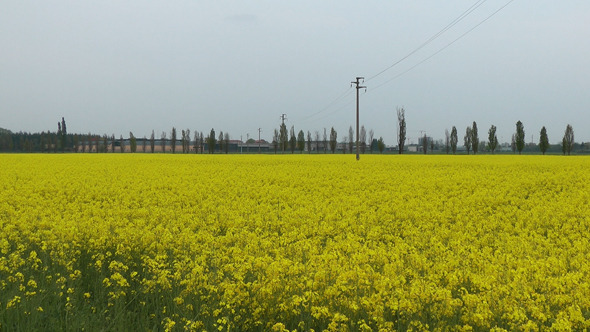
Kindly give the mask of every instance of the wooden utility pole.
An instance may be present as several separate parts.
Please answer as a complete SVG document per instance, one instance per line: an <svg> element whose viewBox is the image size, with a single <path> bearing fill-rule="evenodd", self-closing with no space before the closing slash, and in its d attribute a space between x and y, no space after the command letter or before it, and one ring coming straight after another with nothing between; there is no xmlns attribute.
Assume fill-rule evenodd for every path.
<svg viewBox="0 0 590 332"><path fill-rule="evenodd" d="M356 81L351 82L351 87L353 83L354 84L356 85L356 158L357 162L360 158L359 153L359 89L360 89L364 88L366 91L366 86L361 86L360 84L360 80L364 81L364 77L356 77Z"/></svg>

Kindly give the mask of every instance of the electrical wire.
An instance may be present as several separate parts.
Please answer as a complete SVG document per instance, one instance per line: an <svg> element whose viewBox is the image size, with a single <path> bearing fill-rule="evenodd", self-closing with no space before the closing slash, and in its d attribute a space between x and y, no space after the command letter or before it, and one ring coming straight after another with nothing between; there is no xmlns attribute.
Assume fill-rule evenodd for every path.
<svg viewBox="0 0 590 332"><path fill-rule="evenodd" d="M450 23L441 30L432 36L427 40L416 48L400 59L391 65L365 80L365 82L369 81L379 76L394 67L408 58L436 39L458 23L478 8L488 0L478 0L460 15L456 18Z"/></svg>
<svg viewBox="0 0 590 332"><path fill-rule="evenodd" d="M315 116L320 114L324 112L331 107L336 103L350 94L352 87L351 85L349 88L345 90L345 91L332 101L323 108L320 110L314 113L304 117L299 120L303 121L306 121Z"/></svg>
<svg viewBox="0 0 590 332"><path fill-rule="evenodd" d="M483 20L473 27L461 35L460 36L443 47L436 52L406 70L397 75L381 84L376 86L371 89L371 92L385 85L407 73L437 55L464 37L477 28L490 19L510 4L516 0L510 0L504 5Z"/></svg>

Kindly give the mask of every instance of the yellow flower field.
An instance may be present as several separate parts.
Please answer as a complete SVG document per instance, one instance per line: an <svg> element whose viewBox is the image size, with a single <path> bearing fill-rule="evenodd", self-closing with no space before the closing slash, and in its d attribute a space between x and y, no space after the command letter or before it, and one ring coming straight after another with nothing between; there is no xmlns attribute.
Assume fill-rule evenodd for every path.
<svg viewBox="0 0 590 332"><path fill-rule="evenodd" d="M126 331L130 330L219 331L382 331L581 330L590 329L590 159L583 157L527 156L390 156L363 155L358 163L352 155L224 155L60 154L56 155L0 155L0 330Z"/></svg>

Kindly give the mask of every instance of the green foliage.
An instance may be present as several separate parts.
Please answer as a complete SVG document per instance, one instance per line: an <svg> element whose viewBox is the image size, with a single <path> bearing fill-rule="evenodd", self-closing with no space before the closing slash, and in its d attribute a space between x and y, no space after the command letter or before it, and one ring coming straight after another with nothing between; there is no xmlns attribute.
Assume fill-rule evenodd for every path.
<svg viewBox="0 0 590 332"><path fill-rule="evenodd" d="M464 138L464 145L467 151L467 155L468 154L470 153L470 149L472 146L472 139L473 137L472 132L472 128L468 126L466 129L466 132Z"/></svg>
<svg viewBox="0 0 590 332"><path fill-rule="evenodd" d="M519 154L521 154L525 144L525 136L524 127L521 121L516 122L516 132L515 139L516 149L518 150Z"/></svg>
<svg viewBox="0 0 590 332"><path fill-rule="evenodd" d="M546 126L543 126L540 132L540 136L539 147L543 155L545 154L549 147L549 143L548 138L547 131L545 127Z"/></svg>
<svg viewBox="0 0 590 332"><path fill-rule="evenodd" d="M334 153L336 149L337 143L337 133L333 126L330 132L330 139L329 143L331 152Z"/></svg>
<svg viewBox="0 0 590 332"><path fill-rule="evenodd" d="M498 141L496 133L496 129L497 129L495 125L492 125L489 130L488 133L488 148L491 152L493 154L498 145Z"/></svg>
<svg viewBox="0 0 590 332"><path fill-rule="evenodd" d="M303 131L304 130L300 130L297 136L297 149L301 152L304 150L305 146L305 135Z"/></svg>
<svg viewBox="0 0 590 332"><path fill-rule="evenodd" d="M385 144L384 141L382 137L381 136L377 142L377 147L380 153L384 153L383 152L385 148Z"/></svg>
<svg viewBox="0 0 590 332"><path fill-rule="evenodd" d="M216 142L216 134L214 129L212 128L209 136L207 139L208 150L210 154L214 153Z"/></svg>
<svg viewBox="0 0 590 332"><path fill-rule="evenodd" d="M471 132L472 137L471 139L472 149L474 154L478 154L477 153L479 149L479 143L478 130L476 122L474 121L472 125Z"/></svg>

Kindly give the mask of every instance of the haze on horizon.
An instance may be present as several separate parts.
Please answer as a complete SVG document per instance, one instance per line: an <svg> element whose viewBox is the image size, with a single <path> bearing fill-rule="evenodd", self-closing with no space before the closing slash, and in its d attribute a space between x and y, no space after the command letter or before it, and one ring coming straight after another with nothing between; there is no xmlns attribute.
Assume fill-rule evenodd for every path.
<svg viewBox="0 0 590 332"><path fill-rule="evenodd" d="M517 121L523 121L527 142L538 142L540 128L546 125L551 144L560 142L567 124L572 124L577 142L590 141L590 2L581 0L555 1L544 0L414 1L299 1L294 3L269 1L104 1L86 2L61 0L49 2L4 0L0 14L0 127L15 131L37 132L57 130L57 122L64 116L70 133L86 133L145 136L174 128L209 132L210 128L230 133L232 139L256 138L261 127L262 137L270 141L283 113L287 115L287 126L313 132L334 126L341 141L355 122L354 88L349 85L358 75L366 78L367 92L360 92L361 122L389 145L396 143L396 107L405 107L408 136L413 143L424 132L438 140L454 125L462 139L466 127L477 121L480 139L485 140L490 125L497 125L499 142L509 142ZM474 10L435 39L419 48L470 8Z"/></svg>

